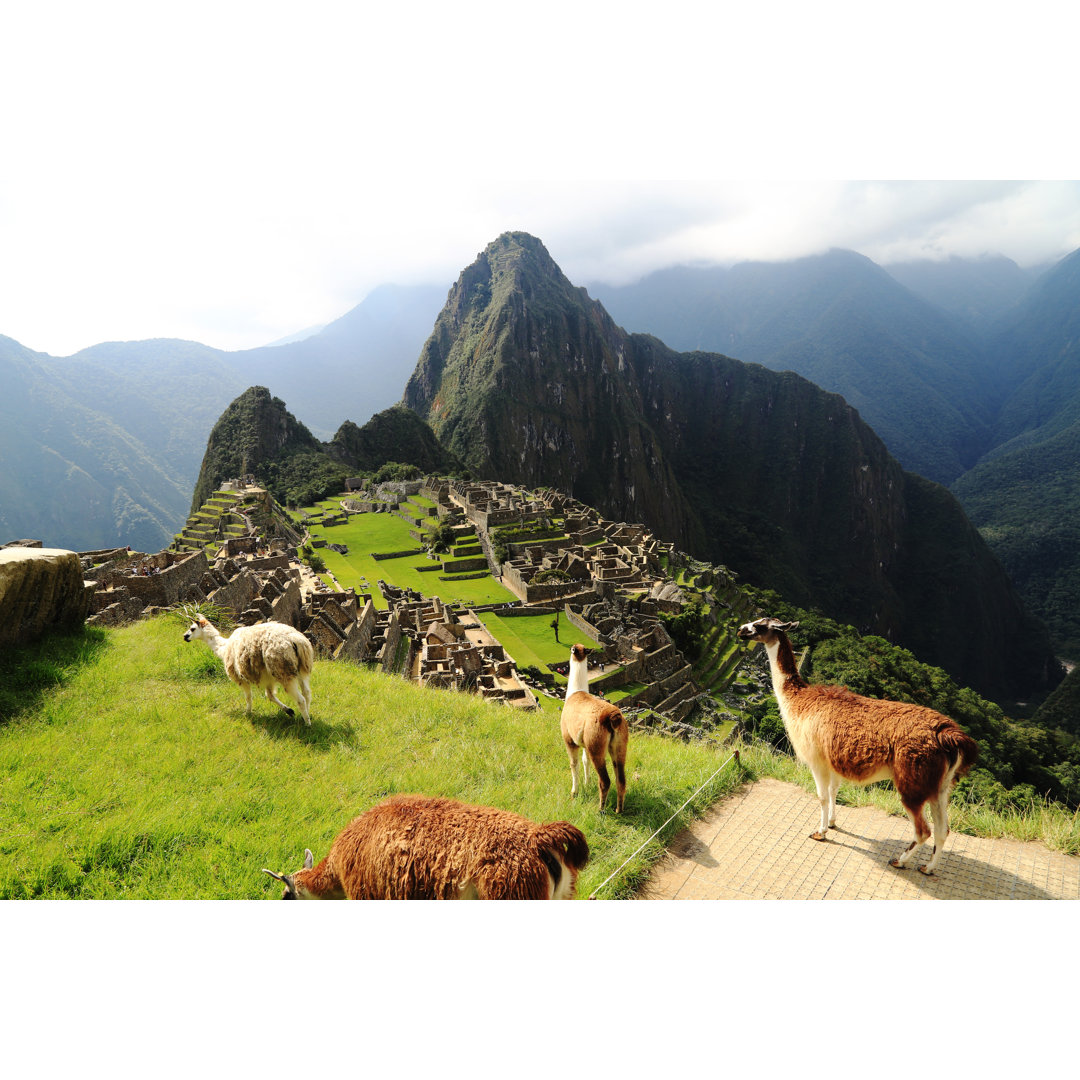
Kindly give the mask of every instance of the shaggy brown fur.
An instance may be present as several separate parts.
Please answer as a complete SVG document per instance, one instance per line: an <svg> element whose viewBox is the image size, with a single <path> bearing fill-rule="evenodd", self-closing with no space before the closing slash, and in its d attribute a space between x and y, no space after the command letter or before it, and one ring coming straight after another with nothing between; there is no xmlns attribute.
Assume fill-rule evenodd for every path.
<svg viewBox="0 0 1080 1080"><path fill-rule="evenodd" d="M398 794L349 822L335 839L327 856L316 866L310 851L306 851L305 867L291 876L265 871L285 883L284 899L573 899L578 874L589 858L588 844L582 832L566 821L540 825L516 814L491 807L464 804L450 799Z"/></svg>
<svg viewBox="0 0 1080 1080"><path fill-rule="evenodd" d="M596 771L599 784L599 804L602 812L611 783L605 761L610 754L616 776L616 812L621 813L624 805L626 786L625 764L629 737L629 725L618 707L588 692L587 651L580 643L571 648L570 673L565 702L561 713L560 728L570 762L572 777L572 795L576 795L578 767L582 749Z"/></svg>
<svg viewBox="0 0 1080 1080"><path fill-rule="evenodd" d="M932 873L948 833L947 808L952 786L973 766L979 747L954 721L924 706L862 697L842 687L810 685L799 673L786 631L799 625L766 618L739 627L738 637L763 643L769 655L773 685L787 733L797 756L811 768L823 811L819 830L811 838L824 841L827 828L835 826L835 797L841 778L860 784L891 778L912 823L916 839L902 855L891 861L893 866L906 867L918 847L930 837L923 807L929 802L934 822L935 851L923 872Z"/></svg>
<svg viewBox="0 0 1080 1080"><path fill-rule="evenodd" d="M306 723L310 726L310 677L314 661L313 645L300 631L289 625L275 622L266 622L237 628L227 639L203 616L198 616L191 624L184 636L185 641L204 640L218 658L222 660L227 676L245 692L247 712L251 712L253 687L258 687L264 691L268 700L273 700L292 716L292 711L273 691L278 683L296 702Z"/></svg>

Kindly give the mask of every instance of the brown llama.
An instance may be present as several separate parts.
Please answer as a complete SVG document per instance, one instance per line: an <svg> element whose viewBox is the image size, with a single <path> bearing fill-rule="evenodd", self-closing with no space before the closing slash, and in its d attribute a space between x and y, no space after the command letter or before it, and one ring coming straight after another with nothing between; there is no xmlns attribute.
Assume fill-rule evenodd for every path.
<svg viewBox="0 0 1080 1080"><path fill-rule="evenodd" d="M562 736L570 761L572 781L571 796L578 792L578 769L582 748L585 752L585 761L591 761L598 777L600 809L602 812L611 783L604 759L610 755L616 774L616 813L621 813L624 805L626 786L625 764L629 738L628 723L618 707L588 692L588 651L582 644L574 644L571 649L567 689L560 724ZM582 787L587 777L587 765L582 761Z"/></svg>
<svg viewBox="0 0 1080 1080"><path fill-rule="evenodd" d="M821 842L827 838L827 828L835 826L837 792L842 779L862 785L891 778L913 826L916 838L901 855L889 861L892 866L905 869L930 835L923 808L929 802L933 819L934 849L929 862L919 870L931 875L938 864L948 832L948 802L954 783L970 769L978 754L978 745L956 722L929 708L913 704L863 697L839 686L811 685L800 675L787 633L799 624L762 617L737 629L738 638L763 644L769 659L773 687L785 728L797 756L811 768L821 808L820 826L810 837Z"/></svg>
<svg viewBox="0 0 1080 1080"><path fill-rule="evenodd" d="M327 856L316 865L311 851L306 849L303 869L291 874L263 871L286 885L282 899L574 899L578 874L589 858L586 836L568 821L538 824L511 812L491 807L469 805L451 799L397 794L350 821L335 838Z"/></svg>

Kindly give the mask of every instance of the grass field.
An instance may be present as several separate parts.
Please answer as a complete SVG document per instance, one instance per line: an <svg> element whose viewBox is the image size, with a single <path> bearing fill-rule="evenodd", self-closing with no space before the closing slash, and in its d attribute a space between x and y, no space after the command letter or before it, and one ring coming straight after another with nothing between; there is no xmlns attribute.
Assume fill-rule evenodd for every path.
<svg viewBox="0 0 1080 1080"><path fill-rule="evenodd" d="M351 515L345 524L334 526L310 525L310 536L348 547L348 554L344 556L327 548L317 549L320 555L343 588L353 587L359 591L371 591L374 604L382 609L387 606L375 583L381 578L401 588L412 588L428 596L440 596L444 601L472 606L514 601L515 597L490 577L469 579L440 580L440 571L420 572L416 567L436 565L423 554L376 561L370 554L418 549L423 545L409 535L410 525L391 513Z"/></svg>
<svg viewBox="0 0 1080 1080"><path fill-rule="evenodd" d="M0 731L0 898L276 898L281 890L259 868L298 869L306 846L320 857L346 821L393 792L408 790L508 808L536 820L571 820L586 833L593 855L578 884L583 898L617 871L601 898L627 896L662 849L655 839L622 870L620 866L730 755L719 745L692 746L641 732L630 743L626 812L599 814L594 776L584 798L571 799L567 759L558 731L557 707L533 713L493 706L470 695L423 688L343 662L317 662L313 678L312 728L288 718L273 704L256 697L252 716L245 715L243 696L204 644L182 642L182 623L165 615L121 629L95 630L10 652L0 662L0 679L8 689ZM690 807L697 813L736 779L731 765ZM670 840L677 821L661 837Z"/></svg>

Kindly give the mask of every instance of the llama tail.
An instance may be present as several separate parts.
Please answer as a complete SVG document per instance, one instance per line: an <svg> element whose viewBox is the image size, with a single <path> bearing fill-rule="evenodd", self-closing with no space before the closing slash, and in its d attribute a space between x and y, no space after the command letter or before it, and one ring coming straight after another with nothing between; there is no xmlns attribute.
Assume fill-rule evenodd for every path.
<svg viewBox="0 0 1080 1080"><path fill-rule="evenodd" d="M537 849L542 854L547 851L575 870L580 870L589 860L589 848L585 836L577 827L566 821L538 825L533 835L533 839Z"/></svg>
<svg viewBox="0 0 1080 1080"><path fill-rule="evenodd" d="M612 709L602 719L602 724L612 735L625 721L623 715L618 709Z"/></svg>
<svg viewBox="0 0 1080 1080"><path fill-rule="evenodd" d="M951 722L947 725L942 725L937 732L940 747L948 754L951 763L956 767L955 777L959 778L966 774L978 758L979 750L978 743L958 726Z"/></svg>

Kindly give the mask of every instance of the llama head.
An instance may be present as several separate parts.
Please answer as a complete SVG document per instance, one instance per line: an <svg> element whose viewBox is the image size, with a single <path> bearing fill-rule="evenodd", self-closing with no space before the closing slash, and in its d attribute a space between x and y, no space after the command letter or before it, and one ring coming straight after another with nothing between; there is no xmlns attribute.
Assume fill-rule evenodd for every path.
<svg viewBox="0 0 1080 1080"><path fill-rule="evenodd" d="M206 630L210 625L208 621L205 617L200 615L191 623L184 635L185 642L189 642L196 639L202 638Z"/></svg>
<svg viewBox="0 0 1080 1080"><path fill-rule="evenodd" d="M764 617L742 625L736 630L736 635L739 639L753 642L767 643L776 639L778 632L786 632L795 629L799 626L798 622L784 622L778 619L770 617Z"/></svg>
<svg viewBox="0 0 1080 1080"><path fill-rule="evenodd" d="M587 648L580 644L574 644L571 649L570 658L572 662L582 663L586 661L590 652Z"/></svg>
<svg viewBox="0 0 1080 1080"><path fill-rule="evenodd" d="M312 895L302 883L297 881L297 874L280 874L263 867L262 871L285 885L282 896L282 900L311 899ZM305 858L302 870L310 870L314 863L313 855L310 849L305 849Z"/></svg>

